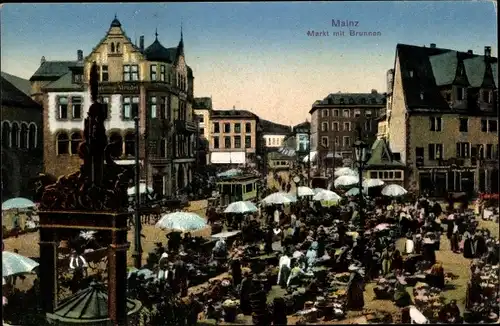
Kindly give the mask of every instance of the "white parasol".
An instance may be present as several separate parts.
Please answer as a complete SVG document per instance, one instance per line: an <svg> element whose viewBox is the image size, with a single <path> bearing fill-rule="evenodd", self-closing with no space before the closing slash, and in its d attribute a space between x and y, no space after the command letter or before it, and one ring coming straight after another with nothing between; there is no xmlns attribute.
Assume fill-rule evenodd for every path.
<svg viewBox="0 0 500 326"><path fill-rule="evenodd" d="M156 223L156 227L164 229L174 229L182 231L193 231L202 229L206 227L206 223L205 219L198 215L194 213L188 212L176 212L163 215L161 219Z"/></svg>
<svg viewBox="0 0 500 326"><path fill-rule="evenodd" d="M39 263L27 257L11 252L3 251L2 254L2 277L5 277L20 274L27 273L31 273L35 268L39 266Z"/></svg>
<svg viewBox="0 0 500 326"><path fill-rule="evenodd" d="M382 186L385 184L384 181L383 181L379 179L367 179L363 180L363 187L366 188L370 188Z"/></svg>
<svg viewBox="0 0 500 326"><path fill-rule="evenodd" d="M239 201L229 204L227 207L224 211L224 213L233 213L240 214L253 212L257 212L258 208L252 202L246 201Z"/></svg>
<svg viewBox="0 0 500 326"><path fill-rule="evenodd" d="M341 176L336 179L335 178L334 184L335 188L341 187L345 187L352 186L358 183L359 183L359 178L360 177L356 176L344 175L346 176Z"/></svg>
<svg viewBox="0 0 500 326"><path fill-rule="evenodd" d="M332 191L328 190L323 190L315 195L314 194L313 200L318 201L337 201L341 199L341 198L339 195Z"/></svg>
<svg viewBox="0 0 500 326"><path fill-rule="evenodd" d="M358 172L348 167L342 167L335 170L334 175L335 177L348 176L358 176Z"/></svg>
<svg viewBox="0 0 500 326"><path fill-rule="evenodd" d="M286 204L291 203L296 201L296 199L293 195L281 192L277 192L270 195L269 195L262 200L262 203L270 205L275 204Z"/></svg>
<svg viewBox="0 0 500 326"><path fill-rule="evenodd" d="M311 188L304 186L299 186L297 190L298 197L311 196L313 196L315 194L313 190Z"/></svg>
<svg viewBox="0 0 500 326"><path fill-rule="evenodd" d="M407 194L407 190L400 186L395 184L390 184L383 188L381 192L383 194L382 195L390 197L399 197L404 195Z"/></svg>

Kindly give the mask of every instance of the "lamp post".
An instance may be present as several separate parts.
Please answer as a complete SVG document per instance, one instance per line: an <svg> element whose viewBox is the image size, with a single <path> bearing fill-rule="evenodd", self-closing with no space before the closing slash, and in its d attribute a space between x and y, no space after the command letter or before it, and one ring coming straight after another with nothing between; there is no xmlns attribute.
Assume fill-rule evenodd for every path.
<svg viewBox="0 0 500 326"><path fill-rule="evenodd" d="M308 182L307 186L310 187L311 187L311 147L311 132L310 127L307 131L308 138L308 142L306 147L308 155L308 165L307 170L308 168L308 173L307 182Z"/></svg>
<svg viewBox="0 0 500 326"><path fill-rule="evenodd" d="M299 189L298 191L300 182L301 179L300 176L299 177L298 175L294 177L293 180L295 184L296 188L296 196L298 200L299 194Z"/></svg>
<svg viewBox="0 0 500 326"><path fill-rule="evenodd" d="M139 269L142 267L142 257L141 234L140 205L140 174L139 151L139 142L140 138L139 133L140 133L139 126L139 117L137 114L134 119L135 125L135 201L134 224L135 224L134 231L134 250L133 254L134 262L135 267Z"/></svg>
<svg viewBox="0 0 500 326"><path fill-rule="evenodd" d="M364 212L363 184L363 170L365 165L367 161L367 144L360 139L358 139L354 144L356 163L357 163L359 179L359 215L360 219L359 232L360 237L364 232L365 221Z"/></svg>

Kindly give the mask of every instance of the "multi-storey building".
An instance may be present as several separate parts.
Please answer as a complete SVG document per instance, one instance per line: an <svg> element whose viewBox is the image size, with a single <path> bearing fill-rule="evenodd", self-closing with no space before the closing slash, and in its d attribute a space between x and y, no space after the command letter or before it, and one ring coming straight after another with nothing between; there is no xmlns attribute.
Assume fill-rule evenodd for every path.
<svg viewBox="0 0 500 326"><path fill-rule="evenodd" d="M202 166L210 162L209 140L211 139L211 126L210 117L212 109L212 99L209 97L194 98L193 109L198 125L198 136L197 157L198 163Z"/></svg>
<svg viewBox="0 0 500 326"><path fill-rule="evenodd" d="M353 152L353 145L358 136L357 126L361 128L363 140L371 144L375 140L377 132L377 123L375 120L379 111L385 107L385 94L379 94L375 89L370 93L338 93L329 95L321 101L316 101L309 112L311 115L311 147L312 151L318 153L320 160L337 158L352 158Z"/></svg>
<svg viewBox="0 0 500 326"><path fill-rule="evenodd" d="M256 161L258 149L259 149L258 131L257 131L259 120L258 116L246 110L237 110L234 108L231 110L212 110L210 115L211 127L210 152L210 163L215 164L243 164L252 163Z"/></svg>
<svg viewBox="0 0 500 326"><path fill-rule="evenodd" d="M402 161L407 166L406 185L411 188L433 193L437 196L445 195L447 191L456 192L490 191L498 192L498 117L497 111L498 81L497 58L491 57L491 47L486 46L482 55L474 54L471 50L464 52L447 49L437 48L435 44L426 47L398 44L396 50L391 102L383 122L387 125L386 136L392 152L399 153Z"/></svg>
<svg viewBox="0 0 500 326"><path fill-rule="evenodd" d="M40 67L31 79L33 96L44 101L44 136L46 140L44 148L45 171L55 175L65 174L77 170L80 164L77 152L83 126L83 119L91 104L88 80L91 66L95 62L99 69L100 86L99 90L100 102L107 106L108 112L105 124L109 137L109 141L117 144L114 155L119 164L132 165L136 154L140 155L143 177L147 183L152 183L156 193L160 195L171 195L175 190L186 187L191 179L191 165L195 160L194 155L196 126L193 120L192 108L193 94L193 76L192 71L185 62L182 32L178 47L166 48L159 42L157 32L155 40L149 47L144 48L144 37L140 36L140 45L133 44L125 33L119 20L115 17L106 35L93 49L87 57L83 59L83 51L78 51L78 60L65 62L47 61L43 58ZM134 117L139 117L139 153L136 153Z"/></svg>
<svg viewBox="0 0 500 326"><path fill-rule="evenodd" d="M276 151L281 148L284 144L285 138L289 135L292 130L290 126L275 123L264 119L260 119L260 123L261 129L264 145L267 151Z"/></svg>
<svg viewBox="0 0 500 326"><path fill-rule="evenodd" d="M42 107L30 97L30 82L21 78L7 74L2 72L0 79L2 115L1 117L2 153L1 178L2 194L2 202L10 198L20 196L30 198L34 198L35 179L42 170L43 166L42 133Z"/></svg>
<svg viewBox="0 0 500 326"><path fill-rule="evenodd" d="M212 109L212 98L208 97L201 97L194 99L193 107L194 113L197 119L199 135L200 137L204 137L206 139L210 139L210 130L211 132L210 125L211 127L210 117Z"/></svg>

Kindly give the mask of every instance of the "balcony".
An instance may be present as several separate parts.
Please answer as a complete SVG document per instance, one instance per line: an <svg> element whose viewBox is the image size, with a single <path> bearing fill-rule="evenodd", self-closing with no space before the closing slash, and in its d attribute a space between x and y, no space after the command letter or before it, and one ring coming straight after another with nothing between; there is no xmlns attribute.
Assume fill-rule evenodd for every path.
<svg viewBox="0 0 500 326"><path fill-rule="evenodd" d="M196 122L191 121L179 120L175 120L174 124L175 128L175 132L181 134L191 134L196 133L197 129L197 125Z"/></svg>

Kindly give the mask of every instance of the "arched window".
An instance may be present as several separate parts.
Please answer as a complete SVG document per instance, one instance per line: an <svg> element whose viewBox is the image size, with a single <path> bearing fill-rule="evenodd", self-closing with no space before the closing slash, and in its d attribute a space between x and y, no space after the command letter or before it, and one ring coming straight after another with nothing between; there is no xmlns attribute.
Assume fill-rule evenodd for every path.
<svg viewBox="0 0 500 326"><path fill-rule="evenodd" d="M120 45L119 41L116 45L116 52L119 53L120 53Z"/></svg>
<svg viewBox="0 0 500 326"><path fill-rule="evenodd" d="M14 148L18 148L19 146L19 135L20 131L19 126L17 122L15 122L12 124L11 135L11 146Z"/></svg>
<svg viewBox="0 0 500 326"><path fill-rule="evenodd" d="M22 149L26 149L28 146L28 126L26 123L22 123L21 126L19 144L20 142L20 148Z"/></svg>
<svg viewBox="0 0 500 326"><path fill-rule="evenodd" d="M11 146L11 127L9 122L5 121L2 124L2 145L7 148Z"/></svg>
<svg viewBox="0 0 500 326"><path fill-rule="evenodd" d="M65 133L59 133L57 137L57 155L69 154L69 138L67 134Z"/></svg>
<svg viewBox="0 0 500 326"><path fill-rule="evenodd" d="M130 156L135 156L135 134L133 133L128 133L125 137L125 155Z"/></svg>
<svg viewBox="0 0 500 326"><path fill-rule="evenodd" d="M82 137L80 132L73 132L71 136L71 155L77 155L78 153L78 149L79 145L82 141Z"/></svg>
<svg viewBox="0 0 500 326"><path fill-rule="evenodd" d="M112 53L116 52L115 51L115 45L112 41L111 46L110 48Z"/></svg>
<svg viewBox="0 0 500 326"><path fill-rule="evenodd" d="M110 143L114 143L117 145L114 145L113 150L114 151L110 154L115 158L118 158L122 156L123 152L123 139L121 135L117 133L112 133L110 136L109 141Z"/></svg>
<svg viewBox="0 0 500 326"><path fill-rule="evenodd" d="M28 137L28 148L36 148L37 146L37 128L35 124L30 124L29 128Z"/></svg>

